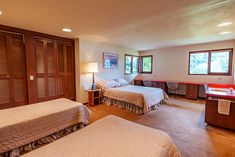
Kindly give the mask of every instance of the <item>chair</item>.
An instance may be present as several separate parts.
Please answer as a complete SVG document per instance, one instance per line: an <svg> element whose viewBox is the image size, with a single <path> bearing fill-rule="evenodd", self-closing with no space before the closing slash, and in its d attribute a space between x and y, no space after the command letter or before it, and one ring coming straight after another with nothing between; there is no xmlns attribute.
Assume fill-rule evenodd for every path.
<svg viewBox="0 0 235 157"><path fill-rule="evenodd" d="M209 87L208 84L205 83L204 85L205 93L207 91Z"/></svg>
<svg viewBox="0 0 235 157"><path fill-rule="evenodd" d="M177 91L179 84L178 82L167 82L167 86L170 91L174 91L173 94L177 94Z"/></svg>
<svg viewBox="0 0 235 157"><path fill-rule="evenodd" d="M143 81L144 86L151 87L152 87L152 81L146 80Z"/></svg>

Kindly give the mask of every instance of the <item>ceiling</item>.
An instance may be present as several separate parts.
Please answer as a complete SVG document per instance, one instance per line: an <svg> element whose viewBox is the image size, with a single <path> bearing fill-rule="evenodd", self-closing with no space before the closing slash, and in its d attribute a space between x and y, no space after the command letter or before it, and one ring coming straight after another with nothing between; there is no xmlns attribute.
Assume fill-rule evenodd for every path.
<svg viewBox="0 0 235 157"><path fill-rule="evenodd" d="M139 50L145 50L173 46L208 42L224 40L235 39L235 0L19 0L0 0L0 9L3 13L0 17L0 23L2 24L60 36L72 38L78 38L124 46ZM218 23L232 21L232 25L225 27L217 27ZM61 31L64 27L73 29L71 33L66 33ZM224 35L218 35L223 31L231 31L232 33Z"/></svg>

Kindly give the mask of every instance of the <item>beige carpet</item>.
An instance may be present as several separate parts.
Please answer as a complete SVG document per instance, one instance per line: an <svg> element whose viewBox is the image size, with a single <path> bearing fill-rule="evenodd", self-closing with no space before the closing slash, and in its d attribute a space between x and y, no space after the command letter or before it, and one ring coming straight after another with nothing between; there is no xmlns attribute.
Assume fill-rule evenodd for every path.
<svg viewBox="0 0 235 157"><path fill-rule="evenodd" d="M179 107L182 107L186 109L190 109L200 111L204 111L205 109L205 101L203 100L192 100L186 99L182 97L172 96L171 95L169 100L166 100L166 103L169 105L175 105Z"/></svg>
<svg viewBox="0 0 235 157"><path fill-rule="evenodd" d="M143 125L162 130L166 132L170 135L180 151L183 157L235 157L235 132L214 127L204 124L203 105L202 103L198 103L198 101L186 101L181 98L174 98L168 101L173 105L166 104L161 106L158 110L148 113L144 115L137 115L133 113L129 113L128 111L114 107L110 107L103 104L95 107L91 107L92 112L91 120L92 122L105 116L111 114L124 118Z"/></svg>

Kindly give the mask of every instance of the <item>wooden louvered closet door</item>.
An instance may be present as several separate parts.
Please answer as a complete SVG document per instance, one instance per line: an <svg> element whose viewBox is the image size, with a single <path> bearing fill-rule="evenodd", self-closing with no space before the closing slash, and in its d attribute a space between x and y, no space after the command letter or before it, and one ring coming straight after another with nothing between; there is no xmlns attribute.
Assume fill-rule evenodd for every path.
<svg viewBox="0 0 235 157"><path fill-rule="evenodd" d="M75 70L74 55L72 43L71 45L67 44L66 46L65 44L66 54L66 97L70 99L75 99L75 73L74 75Z"/></svg>
<svg viewBox="0 0 235 157"><path fill-rule="evenodd" d="M61 42L58 41L57 43L57 47L58 65L58 96L61 97L65 97L71 99L75 99L75 92L74 67L74 58L73 47L71 43Z"/></svg>
<svg viewBox="0 0 235 157"><path fill-rule="evenodd" d="M34 46L35 56L36 62L35 60L36 68L36 79L37 97L38 101L44 101L52 99L55 99L57 96L57 83L56 85L57 79L56 52L56 48L55 41L53 40L40 38L35 36L34 41Z"/></svg>
<svg viewBox="0 0 235 157"><path fill-rule="evenodd" d="M27 104L27 99L26 78L25 55L25 53L23 39L23 35L22 35L7 33L0 32L0 109L18 106L21 105Z"/></svg>
<svg viewBox="0 0 235 157"><path fill-rule="evenodd" d="M66 54L65 49L63 43L64 42L58 42L57 45L57 50L58 54L57 52L58 62L57 60L58 66L58 92L57 90L58 97L66 97L65 86L66 86L65 82L66 78L66 70L65 66L66 62Z"/></svg>

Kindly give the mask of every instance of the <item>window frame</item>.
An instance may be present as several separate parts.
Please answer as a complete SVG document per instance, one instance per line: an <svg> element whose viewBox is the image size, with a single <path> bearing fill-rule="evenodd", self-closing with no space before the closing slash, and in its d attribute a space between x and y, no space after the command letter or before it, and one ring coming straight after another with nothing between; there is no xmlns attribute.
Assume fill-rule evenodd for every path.
<svg viewBox="0 0 235 157"><path fill-rule="evenodd" d="M145 55L140 57L141 59L140 63L141 67L140 65L141 69L141 74L152 74L153 68L153 55ZM143 58L145 58L146 57L151 57L151 70L152 71L148 72L143 71Z"/></svg>
<svg viewBox="0 0 235 157"><path fill-rule="evenodd" d="M217 76L215 75L220 76L231 76L232 74L232 70L233 54L233 48L228 48L224 49L220 49L210 50L194 51L189 52L188 68L188 75L204 75L202 76L208 75ZM227 73L211 72L211 54L215 52L215 54L217 50L218 52L222 51L226 51L224 50L229 51L229 56L228 71ZM190 58L191 54L195 54L196 53L208 53L208 63L207 63L208 65L207 74L190 74Z"/></svg>
<svg viewBox="0 0 235 157"><path fill-rule="evenodd" d="M140 56L135 55L125 54L124 57L124 73L125 75L138 74L139 72L140 66L139 68ZM131 73L126 73L126 58L127 56L131 57ZM138 66L137 73L133 73L133 57L137 57L138 59Z"/></svg>

